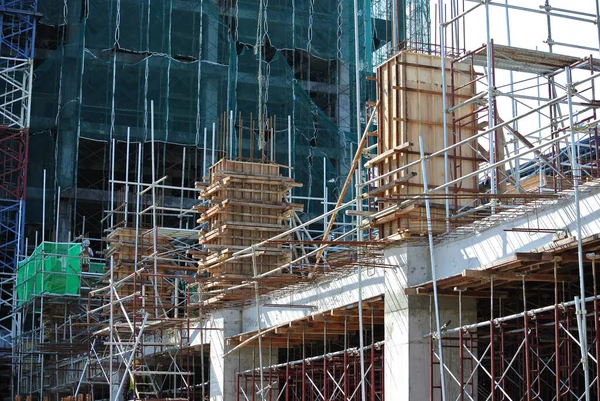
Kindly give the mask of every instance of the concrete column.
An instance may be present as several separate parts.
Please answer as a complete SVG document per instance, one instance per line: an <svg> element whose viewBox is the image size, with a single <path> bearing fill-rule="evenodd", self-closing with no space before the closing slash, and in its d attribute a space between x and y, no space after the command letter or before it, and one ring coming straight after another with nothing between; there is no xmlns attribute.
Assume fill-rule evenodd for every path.
<svg viewBox="0 0 600 401"><path fill-rule="evenodd" d="M230 349L225 343L225 337L240 333L241 323L241 311L237 309L223 309L212 313L209 327L214 330L207 330L210 346L210 371L209 375L210 385L210 401L218 401L233 400L235 395L235 374L237 370L237 358L228 357L224 359L223 355Z"/></svg>
<svg viewBox="0 0 600 401"><path fill-rule="evenodd" d="M259 350L251 345L243 348L224 358L223 355L234 347L225 345L226 338L240 333L242 326L242 315L240 309L224 309L212 313L210 324L211 330L207 331L210 343L210 401L232 401L236 399L237 381L238 372L259 368ZM277 363L278 357L278 348L269 348L267 339L263 347L263 366L267 367ZM250 382L246 386L242 380L240 384L250 400L252 389ZM269 389L269 379L268 374L265 370L264 381L264 388ZM256 386L260 386L258 376L255 382ZM273 394L276 394L276 387L272 387ZM261 397L256 393L255 397L258 401ZM268 391L265 392L267 399ZM218 328L223 330L213 330Z"/></svg>
<svg viewBox="0 0 600 401"><path fill-rule="evenodd" d="M203 96L201 104L203 105L202 110L210 134L212 122L217 122L220 104L218 103L219 95L219 79L204 79L201 83L204 87ZM206 40L203 44L203 59L212 63L219 64L218 54L219 42L219 25L216 19L207 16L202 18L205 23L204 30L206 30Z"/></svg>
<svg viewBox="0 0 600 401"><path fill-rule="evenodd" d="M72 239L68 237L72 227L73 203L71 199L66 199L61 197L60 201L59 218L59 231L56 235L56 242L68 242Z"/></svg>
<svg viewBox="0 0 600 401"><path fill-rule="evenodd" d="M113 378L111 382L110 389L111 395L110 399L116 401L123 401L124 399L123 391L118 392L123 373L118 371L113 373ZM126 380L125 385L125 392L129 387L129 380Z"/></svg>
<svg viewBox="0 0 600 401"><path fill-rule="evenodd" d="M262 387L264 390L264 397L260 398L260 391L261 385L259 372L257 370L254 377L254 383L252 383L252 375L248 375L246 379L240 377L240 386L243 391L240 395L240 399L244 400L244 394L248 399L263 400L275 399L278 394L278 380L276 376L268 377L272 370L264 368L278 363L278 348L270 349L267 345L269 340L264 340L262 351L263 367L263 380ZM239 360L239 371L244 371L253 369L257 369L260 365L260 358L259 347L247 347L240 355Z"/></svg>
<svg viewBox="0 0 600 401"><path fill-rule="evenodd" d="M429 249L425 247L404 247L386 250L386 262L398 267L385 270L385 390L386 399L403 400L429 399L430 387L430 350L429 339L426 335L435 330L433 298L425 296L405 296L404 288L430 280L430 266ZM455 327L459 325L458 297L440 297L440 317L442 324L451 321L448 327ZM462 314L463 324L471 323L476 320L476 305L473 299L462 299ZM458 350L445 348L444 352L445 364L457 379L459 365ZM461 389L450 374L446 374L447 399L456 399ZM434 383L439 386L439 365L434 365Z"/></svg>

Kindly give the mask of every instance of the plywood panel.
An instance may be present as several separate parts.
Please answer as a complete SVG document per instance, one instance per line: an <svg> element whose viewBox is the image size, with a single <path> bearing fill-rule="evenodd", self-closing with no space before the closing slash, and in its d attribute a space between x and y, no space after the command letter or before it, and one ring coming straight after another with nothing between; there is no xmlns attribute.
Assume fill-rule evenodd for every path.
<svg viewBox="0 0 600 401"><path fill-rule="evenodd" d="M403 51L379 67L377 72L378 94L378 154L383 156L374 163L374 175L381 175L416 161L420 158L419 151L419 137L423 137L424 153L429 154L444 149L441 57ZM378 197L380 211L396 206L398 201L423 192L423 176L420 163L401 172L393 174L378 181L377 186L387 188ZM373 225L378 227L381 238L400 232L421 234L427 231L422 202L415 202L409 211L398 211L374 221ZM447 106L463 101L473 96L475 92L473 81L474 73L469 65L455 65L454 72L450 71L450 61L446 59ZM469 146L464 145L448 153L448 171L450 180L476 170L478 165L477 153ZM474 118L465 118L460 125L453 126L452 121L470 115L474 110L474 105L460 107L454 114L448 114L448 144L456 143L476 133ZM440 156L427 161L427 176L429 189L445 183L444 157ZM477 178L472 178L450 188L451 195L478 192ZM445 231L444 211L434 207L434 233ZM451 206L453 210L468 204L474 200L451 197ZM457 88L452 95L452 84ZM438 200L439 206L443 204L444 200ZM399 179L403 182L395 184ZM377 191L376 187L369 191Z"/></svg>

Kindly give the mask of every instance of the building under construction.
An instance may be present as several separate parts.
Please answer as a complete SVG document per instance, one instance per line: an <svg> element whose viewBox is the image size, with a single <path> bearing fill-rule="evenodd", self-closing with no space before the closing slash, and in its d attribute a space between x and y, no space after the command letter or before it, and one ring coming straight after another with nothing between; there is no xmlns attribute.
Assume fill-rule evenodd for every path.
<svg viewBox="0 0 600 401"><path fill-rule="evenodd" d="M600 400L600 309L596 270L600 252L600 155L596 93L600 75L600 6L595 2L491 0L323 0L257 1L177 0L0 0L2 27L0 42L0 258L0 385L3 399L28 401L119 400L303 401L330 400Z"/></svg>

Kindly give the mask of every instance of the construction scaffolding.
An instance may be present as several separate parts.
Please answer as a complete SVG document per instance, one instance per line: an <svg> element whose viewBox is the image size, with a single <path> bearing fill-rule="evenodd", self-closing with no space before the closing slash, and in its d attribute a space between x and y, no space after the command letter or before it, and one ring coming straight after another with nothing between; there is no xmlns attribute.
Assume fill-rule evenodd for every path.
<svg viewBox="0 0 600 401"><path fill-rule="evenodd" d="M404 24L392 28L392 1L360 3L355 11L353 3L345 0L321 2L299 1L288 4L270 4L266 1L251 2L213 1L187 2L149 0L134 4L126 1L103 0L88 4L73 0L62 2L41 0L39 26L44 35L39 44L33 89L32 130L36 133L35 156L55 167L51 185L69 190L62 195L63 230L60 240L67 240L67 232L81 232L85 216L88 230L99 228L93 216L104 196L91 196L92 191L108 191L108 182L101 179L110 168L109 143L114 139L125 143L128 130L132 142L150 142L150 101L155 100L155 140L164 144L163 156L168 164L170 149L186 146L189 157L194 151L206 149L218 158L197 162L211 165L225 153L235 159L240 146L247 150L247 141L239 143L235 134L229 147L229 130L244 127L243 137L261 141L261 132L275 129L276 137L274 160L279 163L293 166L293 175L310 184L295 191L305 205L301 218L305 220L321 214L323 204L312 199L336 198L355 149L354 132L364 115L362 105L374 95L365 76L372 75L373 54L380 49L390 49L393 35L397 44L404 40ZM36 152L47 145L56 148L54 157ZM31 185L40 188L41 169L34 172ZM354 36L354 11L364 16L358 20ZM31 219L37 224L40 218L35 207ZM290 146L294 150L289 163L287 150ZM90 237L102 237L99 231L90 233ZM423 23L419 30L428 31L428 24ZM253 128L243 122L247 121L255 119Z"/></svg>
<svg viewBox="0 0 600 401"><path fill-rule="evenodd" d="M20 350L15 363L21 371L12 377L18 392L32 397L65 396L116 397L119 391L128 391L132 380L134 396L192 397L197 390L206 395L206 372L192 379L189 374L203 357L194 359L190 325L202 325L203 310L197 306L201 291L221 291L206 287L215 275L193 277L197 269L188 267L206 254L210 244L201 247L195 240L200 229L193 213L207 207L195 200L189 182L209 175L208 167L225 157L242 161L249 149L257 150L257 159L289 166L284 182L300 179L309 185L295 189L287 201L295 207L290 227L302 234L269 245L290 256L291 270L310 266L327 218L322 222L314 217L329 212L355 150L353 133L364 113L360 106L371 96L364 76L372 74L374 51L399 47L404 38L404 25L392 27L391 1L355 5L345 1L319 2L309 1L280 5L257 2L117 2L39 1L39 15L28 9L24 15L39 26L34 80L21 79L35 95L32 111L34 170L30 171L30 186L36 189L30 208L29 249L21 250L24 279L11 319L20 329ZM51 258L42 248L48 239L76 244L88 237L106 269L94 284L62 291L48 293L37 278L50 278L44 268ZM336 261L340 271L346 263L358 263L352 244ZM68 248L55 251L57 260L73 259L72 271L77 271L77 258ZM308 284L295 273L266 291L279 290L283 284ZM351 221L341 214L335 222L334 234L346 232ZM63 333L51 342L42 333L47 325L59 327ZM167 375L157 367L171 358L180 374ZM65 334L73 333L71 353L65 342L55 354L50 345L67 341ZM177 340L164 340L172 347L158 347L156 339L175 335ZM379 248L363 253L380 261ZM52 308L62 307L61 314L73 317L61 320ZM82 337L87 337L87 353L82 352ZM184 359L182 349L189 349L190 356ZM264 270L279 268L276 262ZM33 41L26 42L33 54ZM226 284L225 292L236 291ZM258 255L259 262L270 256ZM18 2L20 7L34 2Z"/></svg>
<svg viewBox="0 0 600 401"><path fill-rule="evenodd" d="M360 390L363 380L368 400L384 400L383 388L384 384L383 373L384 344L383 337L383 298L377 297L363 300L364 318L364 326L359 325L358 305L354 304L320 313L311 314L309 317L292 321L283 325L271 327L261 333L253 332L244 333L227 339L227 343L236 347L230 353L235 356L235 350L252 347L253 355L263 354L265 359L272 360L275 353L279 354L277 359L284 362L266 366L256 366L261 358L253 358L254 368L238 373L236 381L236 401L255 398L256 393L264 399L304 400L309 399L331 399L360 400ZM364 346L367 376L361 379L361 361L357 335L358 330L364 330L369 344ZM258 339L260 336L262 340L260 347Z"/></svg>
<svg viewBox="0 0 600 401"><path fill-rule="evenodd" d="M600 66L593 56L556 54L548 21L549 51L511 46L508 11L593 25L600 14L553 8L531 9L514 2L449 1L437 3L433 44L429 30L429 8L422 2L374 2L355 10L344 2L299 2L290 8L267 3L203 2L92 3L77 6L81 20L74 18L69 0L57 15L59 44L48 54L38 72L55 78L42 81L56 106L57 158L57 181L55 239L68 237L69 243L45 242L45 220L42 216L42 242L20 262L16 276L6 276L1 285L14 286L12 318L16 334L15 392L31 397L184 400L209 398L210 334L209 314L231 308L254 308L257 329L228 338L223 357L237 357L236 399L333 399L384 400L384 296L363 300L362 273L387 268L383 248L407 244L430 245L431 281L404 289L407 296L428 296L431 301L432 331L429 335L430 399L587 399L600 393L597 362L600 354L595 262L600 243L597 237L581 238L580 192L597 190L600 171L596 87ZM514 231L564 235L545 248L437 280L434 246L534 213L557 201L573 203L576 236L567 237L563 226L518 228ZM312 310L312 305L269 303L274 299L355 274L357 303L266 327L262 315L266 308ZM490 7L506 8L508 45L492 39L489 29ZM459 322L454 328L440 325L440 297L458 297ZM487 39L485 45L467 43L467 19L485 13ZM84 263L79 244L93 230L100 261ZM478 323L463 324L463 297L476 298ZM157 13L170 38L159 42L149 22ZM65 82L62 74L79 69L80 83ZM174 40L191 26L194 33L192 43ZM101 86L106 107L99 111L95 104ZM307 35L295 28L299 17L307 21ZM166 92L154 111L153 90ZM74 99L80 108L75 113L64 113ZM190 24L173 24L176 14ZM355 36L348 35L352 18ZM96 209L96 216L81 218Z"/></svg>
<svg viewBox="0 0 600 401"><path fill-rule="evenodd" d="M87 337L85 328L86 314L84 306L88 291L104 276L104 264L102 260L81 256L81 244L69 243L53 243L43 242L36 249L33 254L19 263L19 268L16 273L14 309L15 357L16 381L13 388L16 394L25 394L42 399L51 394L60 394L69 393L69 382L75 380L83 359L80 355L86 350L85 341Z"/></svg>
<svg viewBox="0 0 600 401"><path fill-rule="evenodd" d="M366 163L367 179L360 184L369 200L362 227L375 229L381 239L404 241L429 241L432 281L405 289L407 295L431 297L433 326L430 338L430 399L589 399L599 393L597 359L594 354L598 336L595 271L595 238L581 238L580 192L596 189L598 173L598 126L596 89L600 66L590 53L598 51L600 43L593 39L589 45L571 44L554 40L552 27L565 21L595 34L598 9L556 8L547 2L537 10L514 2L437 2L434 41L427 52L436 56L435 76L426 80L431 63L418 54L403 52L380 67L378 77L377 153ZM516 254L513 259L437 280L434 244L466 237L510 220L533 213L561 198L573 202L574 237L558 241L541 251ZM440 297L477 298L477 323L453 328L440 325ZM511 19L529 18L548 28L548 51L514 46ZM506 43L496 35L492 40L491 8L505 12ZM566 227L542 227L513 229L531 234L561 233ZM486 44L474 46L467 41L473 31L486 34ZM413 125L413 138L402 137ZM554 53L556 45L567 54Z"/></svg>
<svg viewBox="0 0 600 401"><path fill-rule="evenodd" d="M155 232L159 229L142 231L130 228L118 228L108 235L108 256L112 267L109 282L90 292L87 317L90 328L88 343L90 347L88 354L89 361L80 380L80 386L88 387L91 394L106 385L113 399L128 392L135 399L192 399L192 392L196 383L191 348L191 317L200 318L199 310L193 306L191 300L189 268L179 258L175 248L169 242L174 239L181 239L181 233L168 237ZM93 307L94 299L100 299L100 306Z"/></svg>
<svg viewBox="0 0 600 401"><path fill-rule="evenodd" d="M196 348L204 347L194 326L202 323L203 311L197 306L198 294L192 285L196 269L193 254L199 248L195 244L198 234L192 222L195 188L168 184L166 175L157 179L157 144L154 140L154 126L152 123L150 149L150 168L144 165L142 143L132 144L127 136L125 161L115 157L117 144L114 139L111 144L110 207L104 218L108 225L105 256L109 267L103 281L90 292L87 302L87 359L73 395L88 391L91 395L104 390L111 400L126 396L135 399L203 399L206 389L203 357L196 358ZM137 147L135 167L130 170L130 148ZM142 182L142 171L149 171L152 183ZM179 205L166 205L162 202L176 197ZM122 177L115 177L115 171L125 171Z"/></svg>
<svg viewBox="0 0 600 401"><path fill-rule="evenodd" d="M33 65L37 18L37 0L1 0L0 5L2 16L2 33L0 37L0 102L0 286L0 356L0 369L4 371L8 369L12 370L10 375L14 377L16 372L15 326L13 316L15 272L17 265L18 257L22 254L25 243L25 209L27 166L33 75ZM0 386L0 392L14 396L14 388L9 388L12 380L3 380Z"/></svg>
<svg viewBox="0 0 600 401"><path fill-rule="evenodd" d="M441 338L445 355L457 361L443 367L452 378L445 390L450 394L459 394L460 400L502 397L516 398L525 397L548 399L584 399L586 387L584 371L588 370L591 394L598 394L598 318L598 303L595 262L597 258L598 239L596 235L582 241L586 264L591 266L592 284L587 286L585 300L579 300L577 240L566 239L556 243L554 247L532 252L520 253L480 270L464 270L459 274L438 281L438 295L459 297L459 305L461 299L476 297L479 301L477 313L479 323L461 324L463 310L459 307L459 323L457 327L444 330ZM442 388L437 370L438 364L435 333L430 337L431 351L431 399L439 399ZM430 295L432 291L432 282L405 289L406 294L419 296ZM589 341L585 354L581 355L581 322L582 310L588 328L585 334Z"/></svg>

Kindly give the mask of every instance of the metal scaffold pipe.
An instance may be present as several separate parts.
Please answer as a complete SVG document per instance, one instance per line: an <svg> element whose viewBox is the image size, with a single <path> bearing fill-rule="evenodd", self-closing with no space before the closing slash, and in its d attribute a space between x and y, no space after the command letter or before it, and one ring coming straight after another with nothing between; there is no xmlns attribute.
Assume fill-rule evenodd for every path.
<svg viewBox="0 0 600 401"><path fill-rule="evenodd" d="M431 269L434 296L436 330L436 334L438 342L439 352L438 356L439 360L441 387L442 401L446 401L445 380L445 370L443 358L443 352L441 334L440 312L437 285L436 263L435 259L433 239L433 231L429 198L426 194L425 199L427 222L429 245ZM428 191L427 174L424 149L422 136L419 136L419 142L424 191L427 195Z"/></svg>
<svg viewBox="0 0 600 401"><path fill-rule="evenodd" d="M578 324L581 349L581 361L584 372L585 388L585 397L586 401L590 400L589 384L590 386L589 367L587 353L587 332L585 304L585 285L582 244L581 215L579 193L579 181L581 177L581 171L578 164L574 128L575 124L573 114L572 94L575 89L572 85L571 67L566 67L567 81L568 108L570 127L570 153L571 169L573 176L573 187L575 208L578 262L580 294L581 306L577 301L576 296L577 314L577 320Z"/></svg>
<svg viewBox="0 0 600 401"><path fill-rule="evenodd" d="M486 28L486 55L487 91L488 113L488 127L494 127L495 125L496 106L493 92L494 88L494 75L495 73L492 60L493 54L493 43L490 32L490 20L489 1L485 1ZM496 161L496 144L495 139L498 132L494 130L489 132L489 138L488 142L489 146L489 161L492 166ZM497 194L497 169L494 168L489 171L490 177L490 194ZM496 212L496 202L493 198L491 210L492 214Z"/></svg>
<svg viewBox="0 0 600 401"><path fill-rule="evenodd" d="M442 101L442 112L443 134L443 146L446 150L448 146L448 124L447 97L446 74L446 57L445 34L445 13L440 11L439 16L440 29L441 57L440 63L441 71ZM446 231L450 231L450 215L449 192L449 186L444 189L446 195L445 206ZM444 153L444 181L446 184L449 180L448 164L449 164L447 149ZM438 0L438 6L439 10L443 10L443 0Z"/></svg>
<svg viewBox="0 0 600 401"><path fill-rule="evenodd" d="M129 199L129 169L130 139L130 127L127 127L126 157L125 176L126 183L125 186L125 195L124 200L125 204L124 211L124 227L127 227Z"/></svg>
<svg viewBox="0 0 600 401"><path fill-rule="evenodd" d="M41 243L43 244L45 240L45 225L46 217L45 219L46 209L46 186L47 176L46 169L44 169L43 172L43 176L42 197L42 218L41 239ZM37 248L37 244L36 242L36 246Z"/></svg>
<svg viewBox="0 0 600 401"><path fill-rule="evenodd" d="M358 19L359 13L358 0L354 0L354 45L355 67L355 86L356 108L356 121L357 143L363 143L361 133L361 100L359 50L359 26ZM362 267L359 262L357 270L358 276L359 327L360 363L361 379L359 383L361 394L361 400L366 401L366 389L364 383L365 378L364 355L364 334L362 316ZM359 213L362 209L362 199L358 196L362 174L362 166L361 159L362 149L357 149L358 162L355 172L356 185L355 190L356 209ZM356 223L358 241L362 239L362 233L358 217ZM336 217L332 216L330 225ZM326 233L322 239L327 240ZM363 9L363 18L366 11Z"/></svg>
<svg viewBox="0 0 600 401"><path fill-rule="evenodd" d="M310 357L303 359L292 361L282 363L263 367L262 370L275 370L281 368L290 367L304 363L310 363L323 360L324 359L331 359L338 356L342 356L345 354L351 354L356 352L359 350L356 348L343 349L344 350L327 353L327 354ZM363 349L368 350L375 348L378 349L385 346L385 341L380 341L375 343L367 345ZM250 374L261 369L259 367L254 369L250 369L237 373L240 374Z"/></svg>
<svg viewBox="0 0 600 401"><path fill-rule="evenodd" d="M567 99L567 95L562 95L538 106L529 109L525 112L513 118L504 121L483 131L477 133L467 138L452 144L445 149L436 151L429 155L430 158L439 156L443 156L444 152L466 145L480 138L490 134L497 130L510 125L517 121L551 106L559 103ZM372 179L364 182L359 185L362 187L373 184L382 179L401 172L411 167L417 166L420 162L420 160L416 160L398 168L391 170ZM600 77L600 73L596 73L573 84L575 86L582 84ZM528 153L533 149L527 148L524 152ZM541 145L532 150L537 150L543 147L543 145ZM521 156L525 154L521 152Z"/></svg>
<svg viewBox="0 0 600 401"><path fill-rule="evenodd" d="M495 325L524 317L525 315L534 316L543 313L555 310L558 307L564 309L571 306L576 306L575 300L572 301L564 302L534 309L531 309L524 312L521 312L510 315L494 318L491 320L466 325L445 330L444 333L446 335L459 332L460 331L469 331L484 327L488 327L491 323ZM600 295L585 298L583 301L579 298L579 303L584 303L591 302L597 299L600 299ZM432 332L425 335L424 337L431 336L437 334Z"/></svg>

